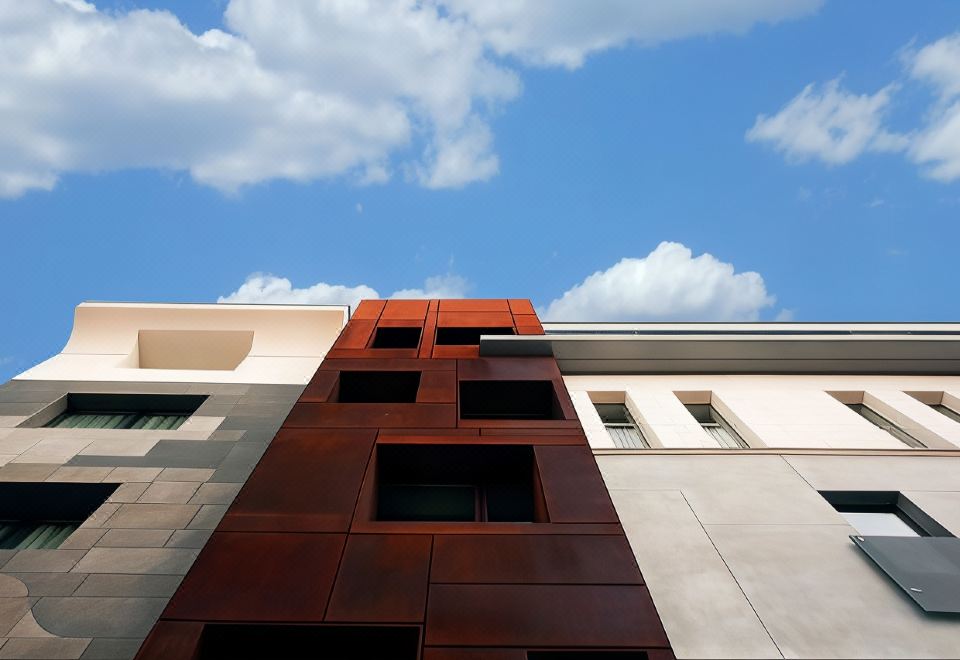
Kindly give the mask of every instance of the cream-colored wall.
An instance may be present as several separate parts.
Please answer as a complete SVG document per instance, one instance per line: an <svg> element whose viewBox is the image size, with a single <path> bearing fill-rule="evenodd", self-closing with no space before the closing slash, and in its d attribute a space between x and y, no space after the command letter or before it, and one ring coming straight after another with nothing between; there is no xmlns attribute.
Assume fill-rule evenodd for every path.
<svg viewBox="0 0 960 660"><path fill-rule="evenodd" d="M565 380L591 445L596 449L614 448L589 398L589 392L624 392L628 407L654 448L677 449L718 448L717 443L703 431L676 396L675 392L712 392L712 402L752 447L827 449L906 449L903 444L844 406L827 392L863 392L865 402L919 439L931 449L960 449L960 425L905 393L919 391L945 392L952 397L960 396L960 377L881 376L669 375L645 376L566 376Z"/></svg>
<svg viewBox="0 0 960 660"><path fill-rule="evenodd" d="M348 308L344 306L108 303L84 303L76 308L73 330L69 340L61 353L17 376L19 380L234 383L255 384L307 384L347 321ZM141 368L142 365L158 366L166 362L175 368ZM181 368L191 363L204 365L198 369Z"/></svg>

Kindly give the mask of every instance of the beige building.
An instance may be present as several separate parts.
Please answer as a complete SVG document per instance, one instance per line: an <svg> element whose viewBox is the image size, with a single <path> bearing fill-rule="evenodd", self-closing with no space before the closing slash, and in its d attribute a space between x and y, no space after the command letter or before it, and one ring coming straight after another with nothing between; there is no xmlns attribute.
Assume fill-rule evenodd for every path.
<svg viewBox="0 0 960 660"><path fill-rule="evenodd" d="M480 348L484 354L554 354L677 658L952 658L960 656L960 462L960 330L957 324L544 324L546 337L485 337Z"/></svg>

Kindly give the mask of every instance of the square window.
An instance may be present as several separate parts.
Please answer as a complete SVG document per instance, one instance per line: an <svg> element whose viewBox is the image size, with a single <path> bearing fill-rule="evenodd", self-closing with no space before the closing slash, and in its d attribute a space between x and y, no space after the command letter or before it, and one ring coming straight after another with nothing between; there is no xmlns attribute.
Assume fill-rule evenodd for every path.
<svg viewBox="0 0 960 660"><path fill-rule="evenodd" d="M436 333L436 345L479 345L481 335L511 335L515 334L514 329L509 327L438 327Z"/></svg>
<svg viewBox="0 0 960 660"><path fill-rule="evenodd" d="M535 489L535 464L532 446L431 445L384 444L377 447L377 472L376 519L381 521L456 522L538 522L537 501L543 497Z"/></svg>
<svg viewBox="0 0 960 660"><path fill-rule="evenodd" d="M421 334L422 331L420 327L378 327L375 333L372 348L394 349L415 349L419 347Z"/></svg>
<svg viewBox="0 0 960 660"><path fill-rule="evenodd" d="M341 403L415 403L421 375L419 371L345 371L340 373L337 401Z"/></svg>
<svg viewBox="0 0 960 660"><path fill-rule="evenodd" d="M31 418L23 426L42 426L48 428L86 428L109 429L165 430L176 430L195 412L206 399L206 395L109 394L103 393L70 393L61 401Z"/></svg>
<svg viewBox="0 0 960 660"><path fill-rule="evenodd" d="M38 483L10 482L0 484L0 549L56 549L115 491L119 484L62 483L58 482Z"/></svg>
<svg viewBox="0 0 960 660"><path fill-rule="evenodd" d="M460 404L460 415L462 419L544 420L563 419L552 381L546 380L514 381L492 380L464 381L459 382Z"/></svg>

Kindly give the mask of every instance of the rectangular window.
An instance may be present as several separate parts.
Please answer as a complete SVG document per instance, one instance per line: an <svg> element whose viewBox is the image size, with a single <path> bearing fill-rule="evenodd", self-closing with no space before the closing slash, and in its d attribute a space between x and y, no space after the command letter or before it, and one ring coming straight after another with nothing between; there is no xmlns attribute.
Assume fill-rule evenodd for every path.
<svg viewBox="0 0 960 660"><path fill-rule="evenodd" d="M46 483L10 482L0 484L0 549L56 549L112 494L119 484Z"/></svg>
<svg viewBox="0 0 960 660"><path fill-rule="evenodd" d="M377 447L377 520L387 521L452 522L532 522L536 520L535 465L531 446L430 445L412 445L384 444Z"/></svg>
<svg viewBox="0 0 960 660"><path fill-rule="evenodd" d="M461 381L459 385L460 401L460 414L462 419L492 419L541 420L562 419L562 415L556 398L552 381L546 380L516 381L485 380L481 381Z"/></svg>
<svg viewBox="0 0 960 660"><path fill-rule="evenodd" d="M514 329L509 327L438 327L436 333L436 345L455 345L459 346L468 345L479 345L481 335L511 335L515 334Z"/></svg>
<svg viewBox="0 0 960 660"><path fill-rule="evenodd" d="M527 660L648 660L648 654L643 651L615 650L603 649L601 650L574 650L570 651L558 650L528 651Z"/></svg>
<svg viewBox="0 0 960 660"><path fill-rule="evenodd" d="M207 397L203 395L169 395L72 393L67 396L66 405L62 412L42 425L48 428L138 429L145 430L174 430L180 427L200 406Z"/></svg>
<svg viewBox="0 0 960 660"><path fill-rule="evenodd" d="M421 327L378 327L376 331L371 348L398 349L414 349L419 347L421 332Z"/></svg>
<svg viewBox="0 0 960 660"><path fill-rule="evenodd" d="M340 373L337 401L341 403L415 403L421 375L419 371L344 371Z"/></svg>
<svg viewBox="0 0 960 660"><path fill-rule="evenodd" d="M943 404L934 404L930 406L935 410L948 417L954 421L960 422L960 413L947 406Z"/></svg>
<svg viewBox="0 0 960 660"><path fill-rule="evenodd" d="M221 660L241 658L335 658L339 660L366 660L370 658L381 660L415 660L419 655L420 638L419 627L388 625L380 626L358 625L269 624L208 623L203 628L197 660Z"/></svg>
<svg viewBox="0 0 960 660"><path fill-rule="evenodd" d="M950 536L949 532L900 493L895 491L822 491L820 493L849 524L862 536L922 537L933 536Z"/></svg>
<svg viewBox="0 0 960 660"><path fill-rule="evenodd" d="M913 448L925 448L924 444L890 421L871 408L862 403L848 403L846 406L871 423L887 432L904 444Z"/></svg>
<svg viewBox="0 0 960 660"><path fill-rule="evenodd" d="M649 443L630 414L625 404L619 403L594 403L595 407L603 423L615 446L619 448L632 448L637 449L650 448Z"/></svg>
<svg viewBox="0 0 960 660"><path fill-rule="evenodd" d="M711 404L683 404L704 430L716 440L721 447L734 449L741 448L748 448L748 444L743 439L718 412Z"/></svg>

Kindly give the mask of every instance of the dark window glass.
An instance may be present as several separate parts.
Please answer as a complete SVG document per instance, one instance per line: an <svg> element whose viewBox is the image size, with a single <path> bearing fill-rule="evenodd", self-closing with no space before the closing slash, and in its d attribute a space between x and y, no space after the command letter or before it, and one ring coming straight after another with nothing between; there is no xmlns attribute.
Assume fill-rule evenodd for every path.
<svg viewBox="0 0 960 660"><path fill-rule="evenodd" d="M9 482L0 484L0 549L53 549L58 547L115 491L119 484Z"/></svg>
<svg viewBox="0 0 960 660"><path fill-rule="evenodd" d="M258 624L206 624L202 633L198 660L221 660L278 658L303 659L329 658L333 660L416 660L419 652L419 628L411 626L405 626Z"/></svg>
<svg viewBox="0 0 960 660"><path fill-rule="evenodd" d="M410 371L345 371L340 373L338 402L345 403L415 403L420 381L420 372Z"/></svg>
<svg viewBox="0 0 960 660"><path fill-rule="evenodd" d="M436 345L479 345L481 335L511 335L515 334L514 328L501 327L439 327L436 332Z"/></svg>
<svg viewBox="0 0 960 660"><path fill-rule="evenodd" d="M515 381L491 380L487 381L460 381L460 414L462 419L503 419L536 420L562 419L552 382L547 380Z"/></svg>
<svg viewBox="0 0 960 660"><path fill-rule="evenodd" d="M372 345L372 348L391 348L395 349L410 348L418 348L420 341L421 331L421 327L379 327L376 331Z"/></svg>
<svg viewBox="0 0 960 660"><path fill-rule="evenodd" d="M43 426L51 428L75 428L173 430L179 428L200 406L207 397L202 395L162 395L70 393L67 398L66 409Z"/></svg>

